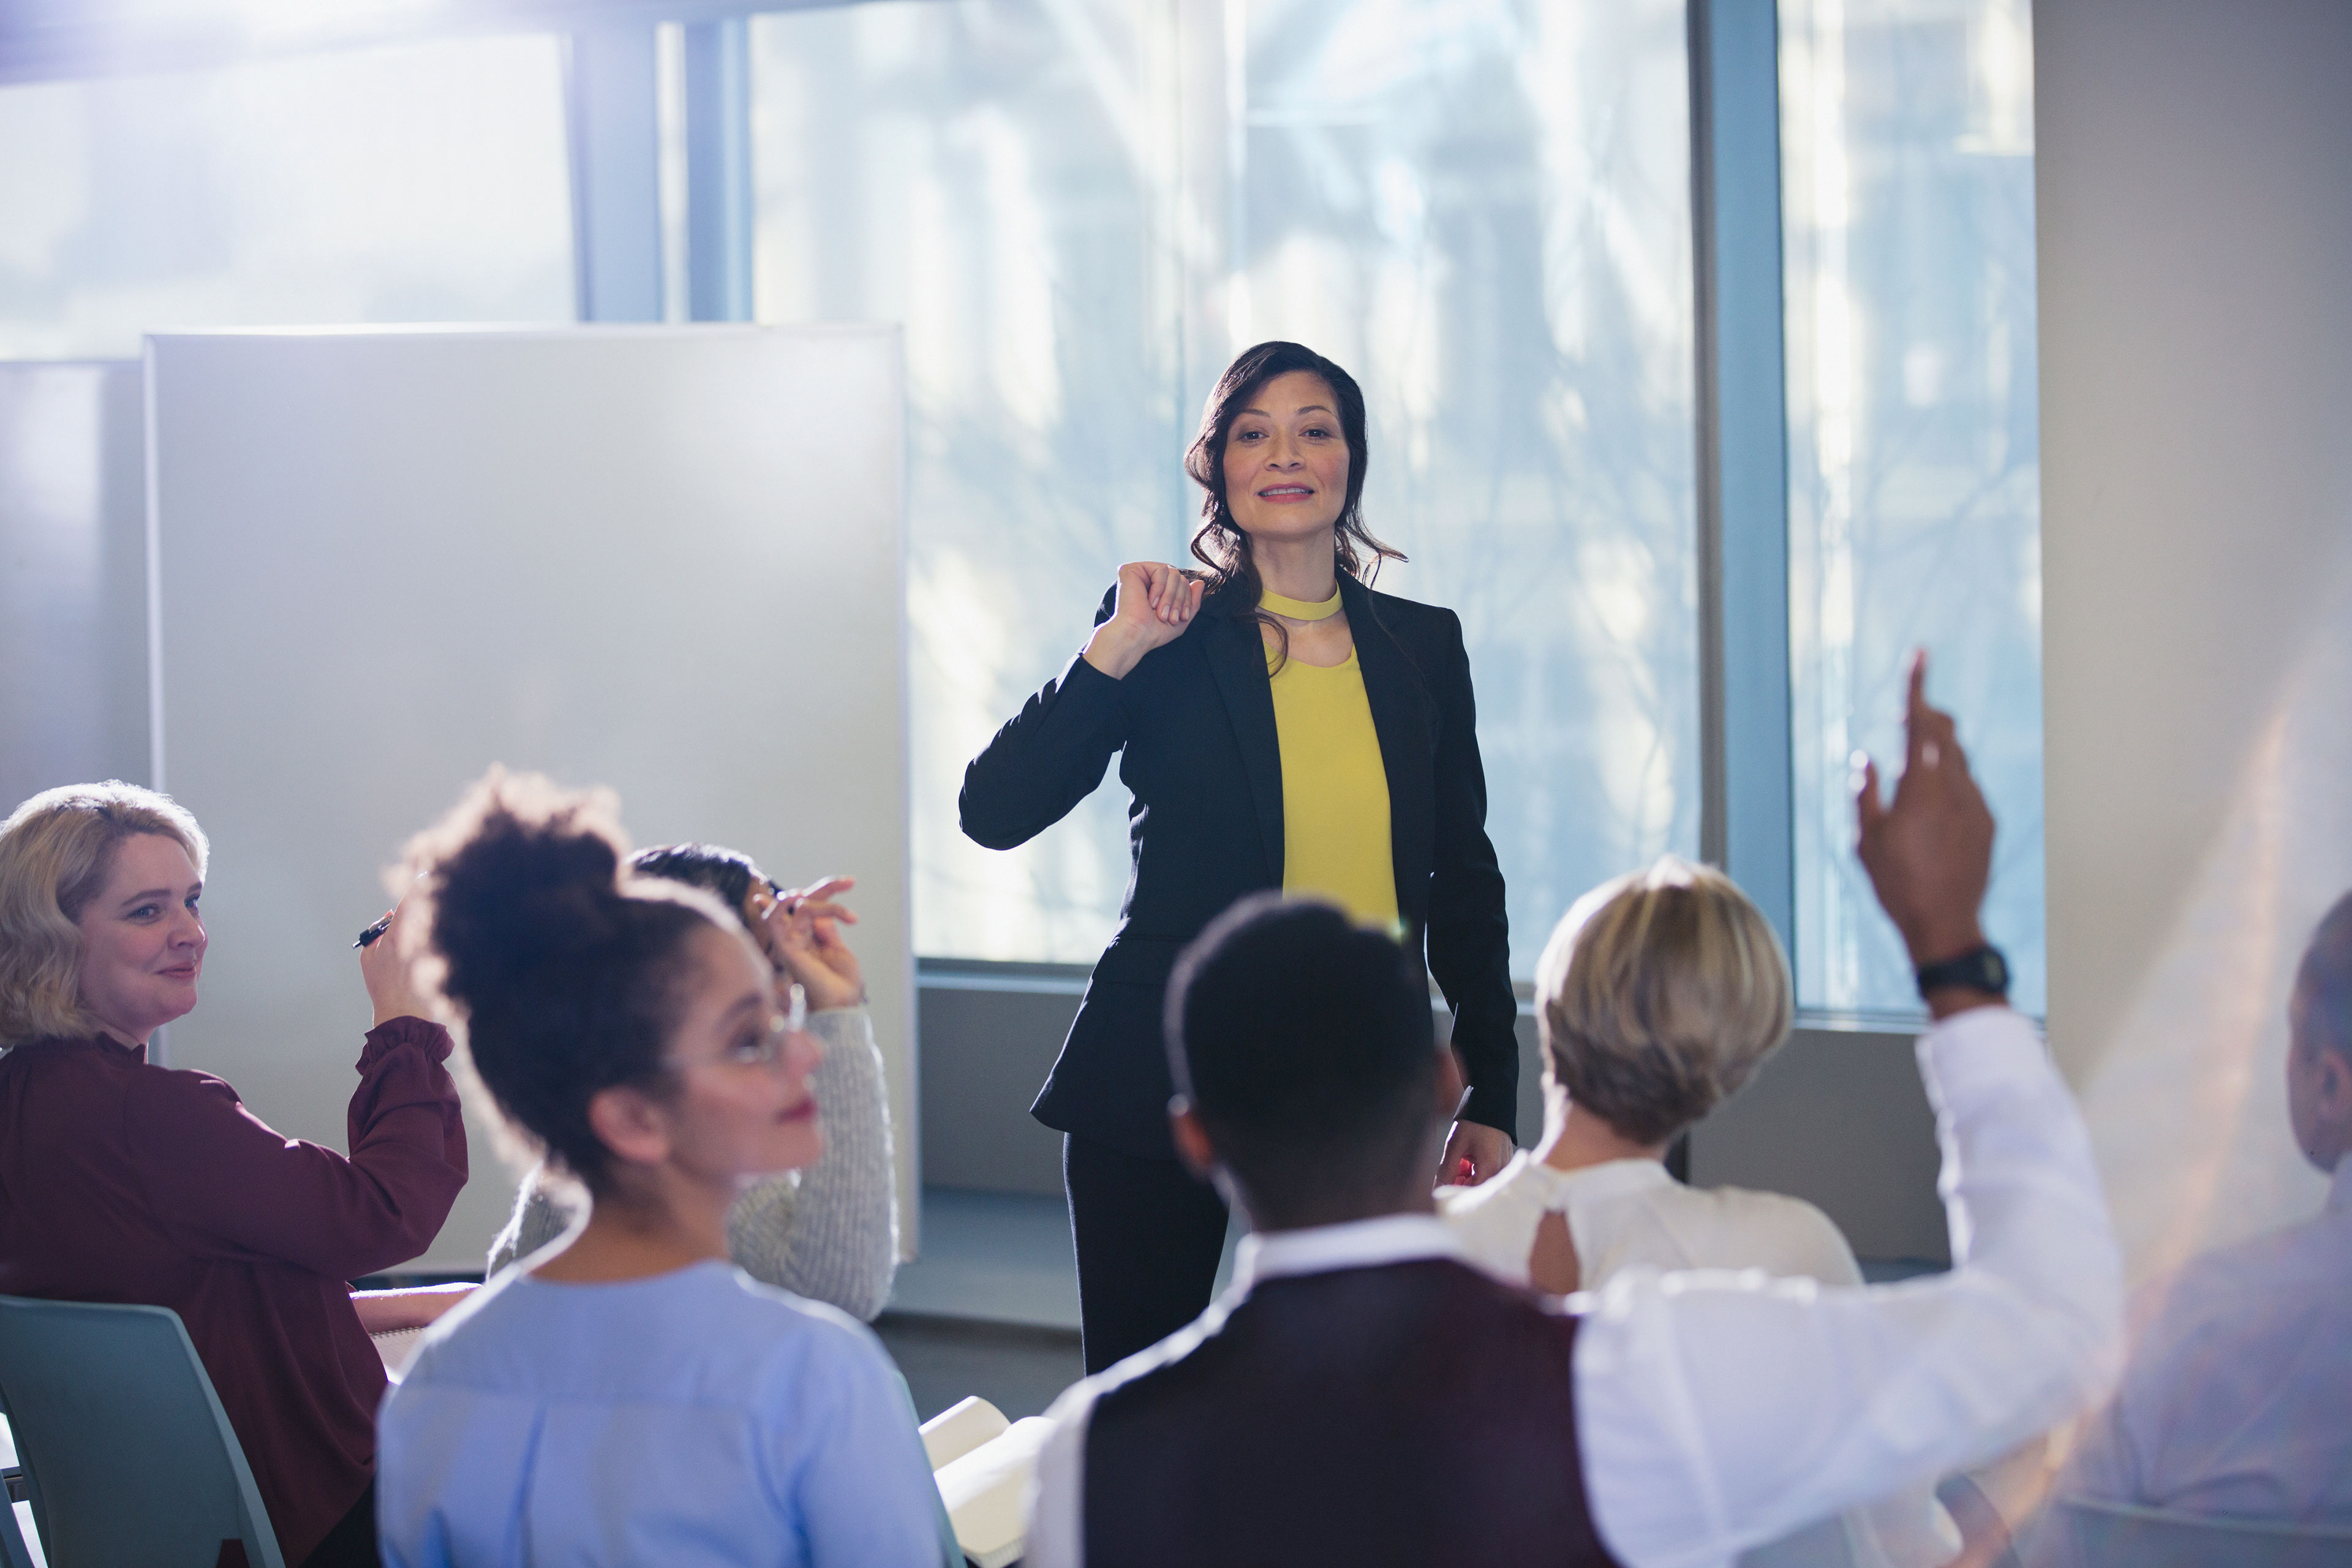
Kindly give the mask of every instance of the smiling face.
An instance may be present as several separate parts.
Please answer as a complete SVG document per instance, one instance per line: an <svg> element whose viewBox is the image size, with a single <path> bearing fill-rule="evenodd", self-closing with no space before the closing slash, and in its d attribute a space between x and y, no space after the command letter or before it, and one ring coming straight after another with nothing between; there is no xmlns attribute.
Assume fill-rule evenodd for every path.
<svg viewBox="0 0 2352 1568"><path fill-rule="evenodd" d="M126 1043L144 1045L156 1028L193 1009L208 938L196 910L203 883L186 849L175 839L157 834L138 834L123 840L116 849L102 890L84 907L78 923L84 945L78 988L82 1005L111 1035Z"/></svg>
<svg viewBox="0 0 2352 1568"><path fill-rule="evenodd" d="M716 1184L735 1184L809 1165L822 1153L824 1141L809 1079L822 1057L822 1046L804 1031L782 1036L781 1050L768 1057L782 1019L772 970L742 935L707 926L689 936L689 1000L665 1052L678 1088L660 1108L668 1129L669 1163L693 1180Z"/></svg>
<svg viewBox="0 0 2352 1568"><path fill-rule="evenodd" d="M1338 410L1339 400L1325 379L1308 371L1292 371L1270 379L1251 395L1228 430L1222 458L1227 507L1236 523L1254 540L1289 541L1331 532L1346 503L1350 456Z"/></svg>

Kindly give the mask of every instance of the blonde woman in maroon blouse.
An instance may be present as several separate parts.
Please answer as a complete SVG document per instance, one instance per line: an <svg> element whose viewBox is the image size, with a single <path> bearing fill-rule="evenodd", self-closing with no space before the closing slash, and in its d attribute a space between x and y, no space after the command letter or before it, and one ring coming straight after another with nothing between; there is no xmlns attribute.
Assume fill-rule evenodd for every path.
<svg viewBox="0 0 2352 1568"><path fill-rule="evenodd" d="M362 952L360 969L374 1009L348 1116L349 1156L275 1132L244 1108L231 1086L204 1072L166 1070L145 1060L152 1031L195 1006L208 940L198 910L209 847L192 816L163 795L110 782L50 790L22 804L0 827L0 1295L169 1306L182 1318L239 1439L289 1564L373 1563L374 1412L388 1384L368 1331L428 1321L456 1296L395 1292L355 1300L346 1281L414 1258L433 1240L467 1174L457 1094L444 1064L452 1042L411 990L397 930Z"/></svg>

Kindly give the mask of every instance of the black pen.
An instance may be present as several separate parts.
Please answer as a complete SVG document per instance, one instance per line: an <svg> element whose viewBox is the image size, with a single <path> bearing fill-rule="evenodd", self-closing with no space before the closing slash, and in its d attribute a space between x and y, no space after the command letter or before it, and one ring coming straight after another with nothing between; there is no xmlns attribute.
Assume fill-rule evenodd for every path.
<svg viewBox="0 0 2352 1568"><path fill-rule="evenodd" d="M363 930L352 945L354 949L365 949L386 932L394 917L388 913Z"/></svg>

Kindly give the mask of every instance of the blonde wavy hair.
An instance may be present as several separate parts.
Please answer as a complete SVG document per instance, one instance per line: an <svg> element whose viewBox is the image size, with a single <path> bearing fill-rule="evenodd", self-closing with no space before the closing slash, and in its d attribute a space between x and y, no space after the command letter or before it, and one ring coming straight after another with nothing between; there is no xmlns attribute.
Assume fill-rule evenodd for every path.
<svg viewBox="0 0 2352 1568"><path fill-rule="evenodd" d="M193 816L168 796L142 787L112 781L53 788L26 799L0 824L0 1051L37 1038L86 1037L99 1026L81 1006L78 987L83 946L78 921L87 905L102 890L120 844L135 835L152 834L174 839L188 852L201 878L208 859L208 841Z"/></svg>
<svg viewBox="0 0 2352 1568"><path fill-rule="evenodd" d="M1785 956L1769 921L1732 879L1714 868L1666 855L1643 870L1607 882L1579 900L1557 927L1537 965L1538 1017L1549 1073L1580 1105L1627 1138L1643 1144L1663 1143L1738 1090L1788 1036L1793 1017L1791 982Z"/></svg>

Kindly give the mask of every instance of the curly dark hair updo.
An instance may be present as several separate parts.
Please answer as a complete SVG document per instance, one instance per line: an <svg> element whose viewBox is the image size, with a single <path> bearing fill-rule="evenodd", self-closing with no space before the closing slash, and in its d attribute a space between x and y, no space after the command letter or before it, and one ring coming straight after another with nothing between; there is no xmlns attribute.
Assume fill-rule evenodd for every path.
<svg viewBox="0 0 2352 1568"><path fill-rule="evenodd" d="M588 1103L603 1089L634 1085L665 1099L675 1086L660 1058L684 1009L690 963L687 941L698 928L731 926L731 913L695 889L625 880L627 849L609 792L568 792L541 776L492 770L443 821L411 841L406 860L423 878L429 946L445 965L439 989L460 1015L475 1069L503 1111L594 1194L609 1190L613 1155L589 1124Z"/></svg>
<svg viewBox="0 0 2352 1568"><path fill-rule="evenodd" d="M1200 430L1186 454L1185 471L1204 491L1201 510L1203 521L1191 542L1192 553L1206 566L1203 607L1224 615L1253 617L1274 628L1286 658L1287 634L1279 623L1258 609L1263 584L1252 557L1249 539L1234 518L1225 491L1223 459L1232 427L1263 385L1284 374L1302 370L1320 377L1331 387L1349 460L1344 503L1335 525L1338 571L1370 586L1383 561L1406 561L1403 552L1371 535L1361 519L1361 497L1370 461L1365 402L1358 383L1341 366L1299 343L1270 340L1242 352L1226 369L1205 404Z"/></svg>

